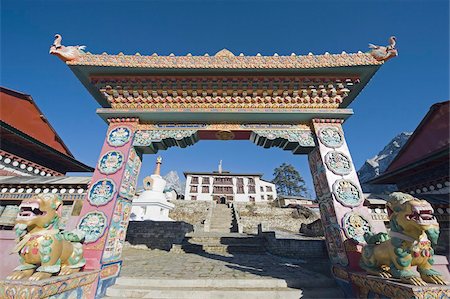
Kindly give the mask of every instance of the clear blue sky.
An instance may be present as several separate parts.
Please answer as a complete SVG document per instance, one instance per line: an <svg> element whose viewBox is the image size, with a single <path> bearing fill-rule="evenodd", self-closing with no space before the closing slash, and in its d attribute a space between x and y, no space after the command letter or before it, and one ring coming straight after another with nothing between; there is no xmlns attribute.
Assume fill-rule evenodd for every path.
<svg viewBox="0 0 450 299"><path fill-rule="evenodd" d="M31 95L78 160L94 166L99 155L107 126L94 112L98 105L67 67L59 59L47 54L55 33L63 34L63 45L86 45L89 52L96 53L152 53L184 55L189 52L194 54L215 53L225 47L235 53L272 55L276 53L280 54L332 53L366 51L368 43L385 45L390 34L397 36L399 56L384 65L352 104L355 114L344 124L347 140L357 169L369 158L373 156L399 132L414 130L431 105L449 99L449 1L180 1L9 1L1 0L1 84L5 86ZM236 172L263 172L266 179L271 179L274 168L284 162L294 164L305 177L309 188L313 186L306 157L293 155L276 148L269 150L257 147L249 141L202 141L187 149L172 148L159 153L164 157L163 171L176 170L181 175L184 170L207 171L216 169L219 159L224 160L224 169ZM154 157L145 155L141 177L153 171Z"/></svg>

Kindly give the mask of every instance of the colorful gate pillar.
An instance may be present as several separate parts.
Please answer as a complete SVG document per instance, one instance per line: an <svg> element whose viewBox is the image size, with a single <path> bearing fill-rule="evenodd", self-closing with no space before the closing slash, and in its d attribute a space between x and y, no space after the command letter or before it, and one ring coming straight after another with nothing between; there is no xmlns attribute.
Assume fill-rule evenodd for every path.
<svg viewBox="0 0 450 299"><path fill-rule="evenodd" d="M113 284L120 271L121 265L121 254L130 215L132 199L135 193L137 180L142 161L141 155L132 147L134 133L138 124L138 118L128 119L111 119L103 147L82 209L77 227L86 233L84 248L86 263L85 270L100 270L96 296L103 295L109 285Z"/></svg>
<svg viewBox="0 0 450 299"><path fill-rule="evenodd" d="M329 254L335 275L344 278L346 270L360 270L358 264L364 240L364 233L371 231L384 233L386 229L382 223L373 223L367 207L363 206L364 199L362 191L343 132L342 125L343 120L335 119L314 119L312 125L313 130L317 138L317 146L309 155L310 167L317 196Z"/></svg>

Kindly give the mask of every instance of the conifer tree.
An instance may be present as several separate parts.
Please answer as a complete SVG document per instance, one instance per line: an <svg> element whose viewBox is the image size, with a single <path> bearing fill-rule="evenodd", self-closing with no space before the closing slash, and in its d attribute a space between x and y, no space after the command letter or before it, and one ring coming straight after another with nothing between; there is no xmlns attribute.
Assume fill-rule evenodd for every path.
<svg viewBox="0 0 450 299"><path fill-rule="evenodd" d="M274 178L271 182L276 185L276 189L278 194L282 195L295 196L307 196L307 190L304 179L301 175L291 164L283 163L279 167L275 168L273 174Z"/></svg>

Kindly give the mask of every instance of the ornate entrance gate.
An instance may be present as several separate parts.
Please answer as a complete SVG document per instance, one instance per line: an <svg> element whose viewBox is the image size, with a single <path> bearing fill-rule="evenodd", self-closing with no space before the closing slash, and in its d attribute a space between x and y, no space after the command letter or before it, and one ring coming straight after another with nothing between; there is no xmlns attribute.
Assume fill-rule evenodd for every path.
<svg viewBox="0 0 450 299"><path fill-rule="evenodd" d="M171 56L116 55L84 53L76 47L52 46L50 52L63 59L101 106L96 112L108 123L108 130L87 198L81 212L78 227L88 233L84 247L87 261L86 269L101 269L96 294L101 294L113 283L120 270L122 249L143 154L152 154L173 146L187 147L201 140L250 140L263 148L278 147L296 154L307 154L319 202L329 255L334 267L335 275L343 286L350 286L345 274L349 269L357 269L364 233L371 230L384 231L384 226L372 223L367 208L363 206L363 195L345 138L342 123L354 113L348 107L386 59L396 55L395 48L384 48L385 53L331 54L298 56L236 56L224 49L213 56Z"/></svg>

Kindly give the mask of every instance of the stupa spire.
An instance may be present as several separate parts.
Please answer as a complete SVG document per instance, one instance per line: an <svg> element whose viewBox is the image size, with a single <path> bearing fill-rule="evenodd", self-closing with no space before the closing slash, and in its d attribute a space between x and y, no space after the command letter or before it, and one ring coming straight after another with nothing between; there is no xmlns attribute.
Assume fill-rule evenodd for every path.
<svg viewBox="0 0 450 299"><path fill-rule="evenodd" d="M222 173L222 160L220 160L219 163L218 168L218 172L221 173Z"/></svg>
<svg viewBox="0 0 450 299"><path fill-rule="evenodd" d="M162 157L160 155L156 160L156 167L154 173L156 175L160 175L162 161Z"/></svg>

